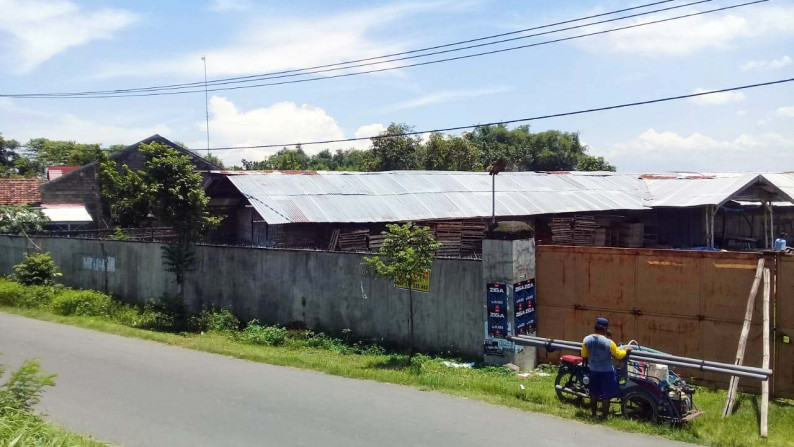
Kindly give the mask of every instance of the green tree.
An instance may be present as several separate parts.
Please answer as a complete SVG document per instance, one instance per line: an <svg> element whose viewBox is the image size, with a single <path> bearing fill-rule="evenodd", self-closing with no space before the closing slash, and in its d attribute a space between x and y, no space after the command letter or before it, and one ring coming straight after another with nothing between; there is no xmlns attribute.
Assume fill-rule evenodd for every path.
<svg viewBox="0 0 794 447"><path fill-rule="evenodd" d="M26 146L32 158L36 160L42 170L48 166L61 164L66 165L76 165L81 166L95 161L99 161L104 158L105 152L99 144L82 144L71 141L57 141L44 138L38 138L29 140Z"/></svg>
<svg viewBox="0 0 794 447"><path fill-rule="evenodd" d="M51 221L43 214L41 210L26 206L6 205L0 205L0 233L17 235L22 234L30 234L43 232L44 226Z"/></svg>
<svg viewBox="0 0 794 447"><path fill-rule="evenodd" d="M310 158L305 152L299 144L294 150L292 150L285 148L272 155L268 159L268 169L281 170L305 170L309 168Z"/></svg>
<svg viewBox="0 0 794 447"><path fill-rule="evenodd" d="M191 270L197 265L193 243L207 231L216 227L220 222L220 218L210 216L208 209L209 198L203 190L201 174L195 172L191 159L164 145L153 143L148 145L142 144L139 149L144 158L144 167L140 173L144 187L149 199L149 207L158 220L173 228L177 235L177 241L164 248L164 255L170 271L174 273L180 290L180 296L184 298L184 277L186 272Z"/></svg>
<svg viewBox="0 0 794 447"><path fill-rule="evenodd" d="M150 212L162 223L174 229L177 236L175 242L165 247L163 253L168 269L175 274L181 297L184 296L184 274L194 268L196 261L193 243L220 223L220 218L211 216L208 211L209 199L202 188L202 175L194 171L191 158L176 151L167 146L155 142L150 144L141 144L139 150L144 160L144 168L135 173L125 165L120 168L114 160L102 162L100 173L100 184L103 198L109 205L112 218L121 224L138 225Z"/></svg>
<svg viewBox="0 0 794 447"><path fill-rule="evenodd" d="M116 162L111 160L106 160L101 163L98 178L101 194L103 207L109 215L113 224L123 227L137 227L141 224L150 212L150 199L146 186L138 172L132 171L126 163L119 168Z"/></svg>
<svg viewBox="0 0 794 447"><path fill-rule="evenodd" d="M385 239L379 250L379 256L365 258L364 262L367 272L372 275L388 278L395 282L408 284L409 296L409 324L411 355L415 353L415 340L413 286L414 280L428 271L432 265L435 250L441 246L435 240L430 229L426 227L418 226L412 223L408 223L403 225L395 224L388 225Z"/></svg>
<svg viewBox="0 0 794 447"><path fill-rule="evenodd" d="M372 138L372 147L369 153L371 157L367 165L369 171L410 170L420 169L423 149L419 136L407 136L403 134L413 132L413 127L403 124L392 123L386 130L379 134L377 138Z"/></svg>
<svg viewBox="0 0 794 447"><path fill-rule="evenodd" d="M206 154L201 157L221 169L225 169L225 167L223 162L219 157L215 155L210 153L211 154Z"/></svg>
<svg viewBox="0 0 794 447"><path fill-rule="evenodd" d="M614 172L616 170L615 166L605 161L604 157L598 156L598 157L585 154L579 158L577 166L577 171L610 171Z"/></svg>
<svg viewBox="0 0 794 447"><path fill-rule="evenodd" d="M19 143L12 139L5 139L0 133L0 177L9 177L17 174L17 170L15 164L16 161L19 157L17 150L19 147Z"/></svg>
<svg viewBox="0 0 794 447"><path fill-rule="evenodd" d="M425 145L423 164L423 168L427 170L454 171L473 171L482 169L481 161L482 155L482 151L474 144L470 141L464 138L456 136L449 136L439 133L433 133Z"/></svg>
<svg viewBox="0 0 794 447"><path fill-rule="evenodd" d="M484 167L491 166L502 158L508 162L506 169L516 171L531 163L531 152L530 147L531 133L528 126L520 126L511 130L502 124L495 126L479 126L472 131L465 133L463 137L478 147L482 154L480 164Z"/></svg>

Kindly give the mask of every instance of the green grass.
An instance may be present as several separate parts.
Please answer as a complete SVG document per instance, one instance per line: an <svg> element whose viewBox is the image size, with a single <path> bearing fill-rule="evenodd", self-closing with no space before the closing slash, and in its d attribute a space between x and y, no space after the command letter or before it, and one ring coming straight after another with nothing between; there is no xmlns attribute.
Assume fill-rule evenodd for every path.
<svg viewBox="0 0 794 447"><path fill-rule="evenodd" d="M176 334L133 328L109 320L105 317L69 316L56 315L45 309L25 309L3 306L0 310L42 320L72 325L118 335L154 341L171 345L265 363L319 371L334 375L410 386L423 390L431 390L503 406L577 420L585 423L602 425L620 430L661 436L676 440L714 446L744 446L749 445L794 446L794 404L787 402L773 402L770 406L770 437L762 440L758 435L758 406L761 398L750 395L741 395L734 415L726 420L719 417L726 398L725 391L699 388L695 396L696 405L707 413L691 423L680 427L633 422L614 416L605 421L591 420L586 409L558 402L553 389L554 370L550 368L546 377L536 373L526 380L500 368L455 369L444 366L440 360L418 355L412 361L405 354L384 353L374 349L349 349L332 340L327 343L314 343L315 347L311 347L304 335L292 335L282 346L262 346L246 343L239 333Z"/></svg>
<svg viewBox="0 0 794 447"><path fill-rule="evenodd" d="M38 416L28 412L8 410L3 412L0 416L0 446L7 447L109 447L105 444L70 432L58 426L43 420Z"/></svg>

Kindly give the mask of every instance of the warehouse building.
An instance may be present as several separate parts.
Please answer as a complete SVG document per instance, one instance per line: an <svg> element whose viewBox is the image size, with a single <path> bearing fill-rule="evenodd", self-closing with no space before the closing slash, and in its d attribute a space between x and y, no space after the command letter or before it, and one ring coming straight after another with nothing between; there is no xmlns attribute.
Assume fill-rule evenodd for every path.
<svg viewBox="0 0 794 447"><path fill-rule="evenodd" d="M749 250L769 247L777 231L791 231L794 217L794 173L741 173L644 175L600 172L564 172L560 173L504 172L493 178L487 173L422 171L366 172L282 171L208 171L206 192L210 195L213 212L225 216L222 226L211 235L209 242L243 245L353 251L375 251L383 239L382 233L388 223L415 222L430 226L442 246L440 256L478 256L485 229L494 211L498 220L519 220L534 224L539 244L672 248L718 248Z"/></svg>

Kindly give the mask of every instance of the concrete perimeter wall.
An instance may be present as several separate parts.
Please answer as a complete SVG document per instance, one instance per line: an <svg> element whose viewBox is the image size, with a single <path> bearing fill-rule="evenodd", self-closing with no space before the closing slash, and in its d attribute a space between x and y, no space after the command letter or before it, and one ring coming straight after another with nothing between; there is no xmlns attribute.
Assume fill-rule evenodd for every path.
<svg viewBox="0 0 794 447"><path fill-rule="evenodd" d="M334 331L351 329L354 334L403 345L408 344L408 291L396 288L390 281L371 278L363 273L362 255L348 253L211 246L198 246L199 269L187 275L185 302L194 309L212 305L228 308L244 320L256 318L265 323L280 324L303 321L308 327ZM53 257L63 274L62 283L74 287L104 291L131 302L178 294L172 274L166 271L161 258L161 244L140 242L87 240L59 238L35 238L34 242ZM473 357L481 355L485 320L483 305L484 286L481 260L437 259L432 266L429 293L415 292L415 319L417 348L427 351L450 351ZM9 274L31 245L24 237L0 236L0 274Z"/></svg>

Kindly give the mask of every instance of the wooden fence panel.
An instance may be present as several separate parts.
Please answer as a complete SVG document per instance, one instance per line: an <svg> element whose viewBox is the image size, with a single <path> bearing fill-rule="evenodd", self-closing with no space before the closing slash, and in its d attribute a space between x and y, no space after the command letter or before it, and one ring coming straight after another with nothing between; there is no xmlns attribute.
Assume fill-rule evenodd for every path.
<svg viewBox="0 0 794 447"><path fill-rule="evenodd" d="M777 284L773 317L775 322L775 343L773 347L773 365L775 375L773 381L773 395L779 397L794 398L794 256L779 255L777 259ZM789 343L784 343L784 336L789 337Z"/></svg>
<svg viewBox="0 0 794 447"><path fill-rule="evenodd" d="M536 257L538 332L540 336L578 340L590 333L596 316L604 316L610 319L613 338L617 341L627 342L633 339L640 343L672 354L731 363L734 359L748 294L760 254L751 253L683 251L559 246L538 246ZM794 336L794 272L794 259L787 257L780 269L777 312L779 329ZM794 344L782 345L778 336L777 350L780 354L774 358L777 396L791 397L794 391ZM745 364L761 366L762 329L759 298L748 342ZM730 377L680 369L685 375L711 382L726 384ZM758 389L760 384L747 380L741 382L743 389ZM546 355L539 349L539 358L551 361L558 355Z"/></svg>

